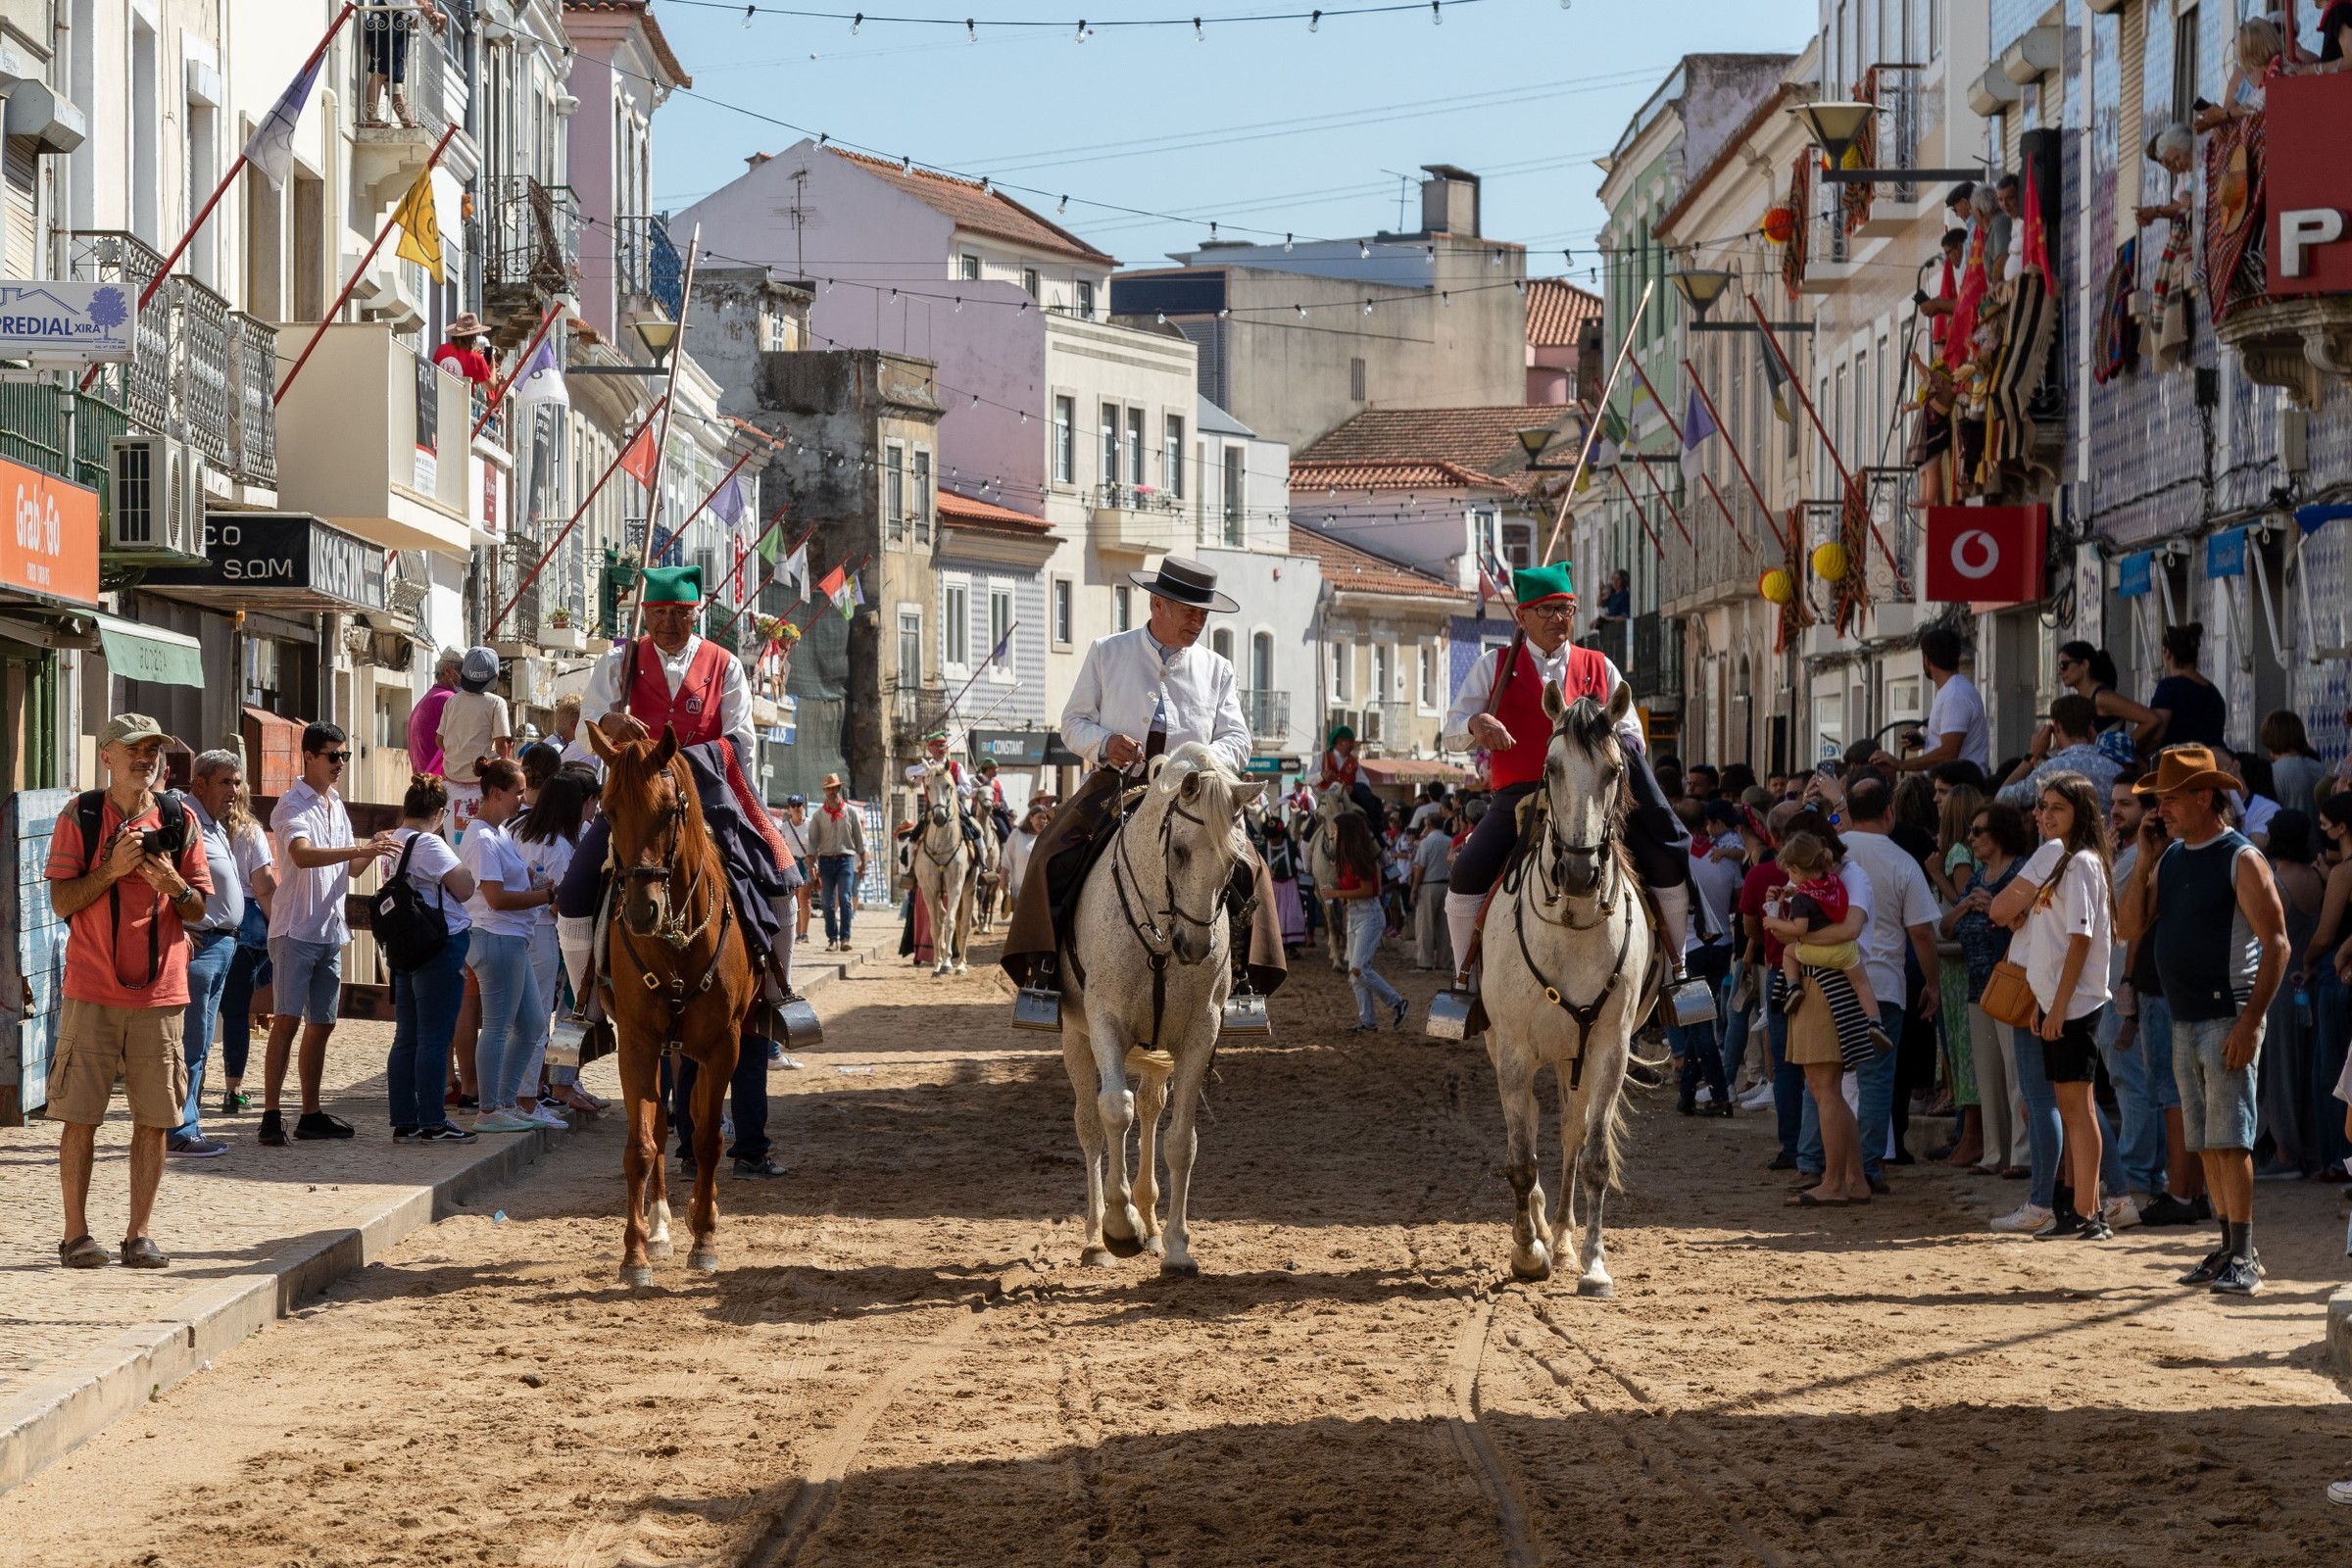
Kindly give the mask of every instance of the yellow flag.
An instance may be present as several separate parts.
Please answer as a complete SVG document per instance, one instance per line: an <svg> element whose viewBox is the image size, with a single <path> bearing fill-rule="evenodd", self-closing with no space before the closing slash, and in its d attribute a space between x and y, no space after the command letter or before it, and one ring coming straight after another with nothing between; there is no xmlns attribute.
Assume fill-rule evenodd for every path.
<svg viewBox="0 0 2352 1568"><path fill-rule="evenodd" d="M421 172L394 215L394 220L403 231L396 255L425 267L436 284L445 282L442 246L432 189L430 167Z"/></svg>

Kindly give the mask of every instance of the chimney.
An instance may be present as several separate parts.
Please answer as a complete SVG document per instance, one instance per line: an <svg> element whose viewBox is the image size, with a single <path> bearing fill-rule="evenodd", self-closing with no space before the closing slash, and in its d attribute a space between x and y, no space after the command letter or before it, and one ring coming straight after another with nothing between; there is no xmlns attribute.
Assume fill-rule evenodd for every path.
<svg viewBox="0 0 2352 1568"><path fill-rule="evenodd" d="M774 155L764 152L756 152L744 158L749 170L755 170L771 160Z"/></svg>
<svg viewBox="0 0 2352 1568"><path fill-rule="evenodd" d="M1422 200L1422 226L1425 233L1445 232L1458 238L1476 238L1479 234L1479 176L1450 165L1422 166L1429 178L1424 181Z"/></svg>

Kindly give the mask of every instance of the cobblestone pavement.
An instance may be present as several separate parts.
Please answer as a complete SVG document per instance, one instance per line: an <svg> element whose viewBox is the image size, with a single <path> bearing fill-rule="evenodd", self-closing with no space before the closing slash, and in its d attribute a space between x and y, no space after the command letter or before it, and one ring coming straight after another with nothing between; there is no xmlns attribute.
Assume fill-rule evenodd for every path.
<svg viewBox="0 0 2352 1568"><path fill-rule="evenodd" d="M359 1129L354 1140L264 1148L255 1141L261 1112L220 1116L218 1059L209 1072L203 1121L207 1135L229 1144L228 1155L205 1160L168 1159L152 1231L173 1263L168 1270L63 1270L56 1261L61 1222L57 1154L59 1124L43 1119L0 1132L0 1410L37 1379L52 1377L89 1356L103 1356L121 1332L169 1317L186 1300L222 1279L266 1270L271 1257L349 1223L347 1216L410 1190L434 1184L482 1156L494 1134L468 1146L393 1145L385 1115L384 1065L393 1031L390 1024L346 1019L331 1038L323 1080L323 1106ZM100 1132L90 1197L90 1231L111 1251L126 1226L129 1120L119 1094ZM860 950L896 949L895 921L865 909ZM619 1093L611 1059L591 1064L584 1075L591 1092L612 1100ZM801 984L820 983L841 958L808 952L800 966ZM259 1102L265 1041L257 1029L245 1088ZM285 1104L299 1108L294 1074L289 1070Z"/></svg>

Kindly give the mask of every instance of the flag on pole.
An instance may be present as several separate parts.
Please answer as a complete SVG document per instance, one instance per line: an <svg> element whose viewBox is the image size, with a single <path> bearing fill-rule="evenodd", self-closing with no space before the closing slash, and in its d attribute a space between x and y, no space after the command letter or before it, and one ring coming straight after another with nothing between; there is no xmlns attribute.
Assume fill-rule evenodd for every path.
<svg viewBox="0 0 2352 1568"><path fill-rule="evenodd" d="M836 596L836 605L845 622L853 619L857 610L864 605L861 586L857 575L853 573L849 577L843 589Z"/></svg>
<svg viewBox="0 0 2352 1568"><path fill-rule="evenodd" d="M651 420L641 427L619 460L619 466L641 485L650 489L655 479L656 444Z"/></svg>
<svg viewBox="0 0 2352 1568"><path fill-rule="evenodd" d="M423 266L437 285L445 281L441 239L432 188L432 167L421 171L394 214L394 220L403 231L396 255Z"/></svg>
<svg viewBox="0 0 2352 1568"><path fill-rule="evenodd" d="M1694 385L1689 392L1686 413L1683 422L1683 447L1686 452L1695 449L1709 437L1719 432L1719 428Z"/></svg>
<svg viewBox="0 0 2352 1568"><path fill-rule="evenodd" d="M1785 423L1794 423L1788 393L1788 377L1769 342L1763 345L1761 360L1767 381L1771 406L1775 415Z"/></svg>
<svg viewBox="0 0 2352 1568"><path fill-rule="evenodd" d="M312 59L302 72L290 82L255 131L244 151L245 160L261 172L273 191L282 190L290 172L293 154L293 136L324 58L323 53Z"/></svg>
<svg viewBox="0 0 2352 1568"><path fill-rule="evenodd" d="M2046 233L2037 189L2037 172L2033 161L2028 161L2022 193L2021 255L2023 269L2030 270L2039 270L2047 288L2053 284L2054 276L2049 264Z"/></svg>
<svg viewBox="0 0 2352 1568"><path fill-rule="evenodd" d="M752 518L752 506L738 475L730 474L724 481L712 499L710 507L713 516L725 523L731 532L739 532Z"/></svg>
<svg viewBox="0 0 2352 1568"><path fill-rule="evenodd" d="M837 604L844 590L846 573L844 567L838 565L816 582L816 594Z"/></svg>
<svg viewBox="0 0 2352 1568"><path fill-rule="evenodd" d="M790 585L795 590L794 603L804 602L810 597L807 541L803 542L779 561L770 581L779 586Z"/></svg>
<svg viewBox="0 0 2352 1568"><path fill-rule="evenodd" d="M543 337L513 384L510 401L520 403L544 402L568 406L568 389L552 336Z"/></svg>

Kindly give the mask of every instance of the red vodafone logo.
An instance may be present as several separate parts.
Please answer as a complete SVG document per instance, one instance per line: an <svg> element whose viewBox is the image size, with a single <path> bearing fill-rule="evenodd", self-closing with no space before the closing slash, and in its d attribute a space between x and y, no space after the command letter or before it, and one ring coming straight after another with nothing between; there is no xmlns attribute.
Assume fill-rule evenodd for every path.
<svg viewBox="0 0 2352 1568"><path fill-rule="evenodd" d="M1993 535L1980 528L1972 528L1957 535L1952 542L1949 554L1950 566L1964 577L1974 581L1980 581L1991 575L1999 567L2001 553L1999 542Z"/></svg>

